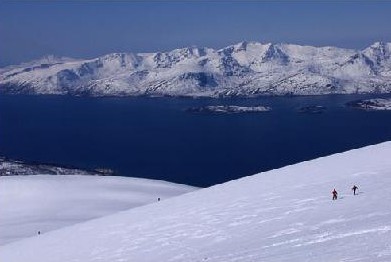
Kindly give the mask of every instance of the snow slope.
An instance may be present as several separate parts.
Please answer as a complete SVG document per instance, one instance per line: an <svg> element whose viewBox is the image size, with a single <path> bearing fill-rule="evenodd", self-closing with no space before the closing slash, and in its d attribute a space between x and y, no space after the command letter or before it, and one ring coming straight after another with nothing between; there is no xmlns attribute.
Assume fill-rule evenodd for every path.
<svg viewBox="0 0 391 262"><path fill-rule="evenodd" d="M10 262L58 262L81 261L85 262L154 261L216 261L220 262L239 261L372 261L391 261L391 160L391 141L380 144L329 156L266 172L197 191L157 203L93 220L0 247L0 260ZM336 201L331 201L331 192L334 187L338 190L340 198ZM355 197L350 190L354 183L359 186L359 194Z"/></svg>
<svg viewBox="0 0 391 262"><path fill-rule="evenodd" d="M364 50L356 50L333 47L317 47L288 44L279 44L251 42L242 42L218 50L207 48L188 47L167 52L147 53L114 53L88 60L78 60L50 57L17 66L11 66L0 69L0 92L16 94L61 94L99 96L159 95L182 96L244 96L267 95L298 95L362 93L391 93L391 43L376 42Z"/></svg>
<svg viewBox="0 0 391 262"><path fill-rule="evenodd" d="M120 211L156 202L159 196L162 200L185 193L196 189L188 186L175 184L162 181L123 177L79 175L29 175L27 176L14 176L0 177L0 245L36 235L39 230L43 233Z"/></svg>

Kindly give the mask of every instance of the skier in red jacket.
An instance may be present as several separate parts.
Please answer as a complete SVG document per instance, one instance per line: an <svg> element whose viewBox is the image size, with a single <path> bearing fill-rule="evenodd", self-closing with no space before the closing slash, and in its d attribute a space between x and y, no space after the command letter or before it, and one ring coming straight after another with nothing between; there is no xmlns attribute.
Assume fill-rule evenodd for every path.
<svg viewBox="0 0 391 262"><path fill-rule="evenodd" d="M334 189L332 192L332 196L333 194L332 200L337 200L338 194L335 188Z"/></svg>

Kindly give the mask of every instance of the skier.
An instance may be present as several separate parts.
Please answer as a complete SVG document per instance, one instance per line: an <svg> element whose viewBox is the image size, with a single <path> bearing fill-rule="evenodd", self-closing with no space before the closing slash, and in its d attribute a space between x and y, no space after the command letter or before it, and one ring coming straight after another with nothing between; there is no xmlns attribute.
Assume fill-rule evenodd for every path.
<svg viewBox="0 0 391 262"><path fill-rule="evenodd" d="M334 189L332 192L333 195L332 200L337 200L338 193L337 192L335 188Z"/></svg>
<svg viewBox="0 0 391 262"><path fill-rule="evenodd" d="M356 191L358 188L355 184L352 188L352 189L354 193L354 195L356 195Z"/></svg>

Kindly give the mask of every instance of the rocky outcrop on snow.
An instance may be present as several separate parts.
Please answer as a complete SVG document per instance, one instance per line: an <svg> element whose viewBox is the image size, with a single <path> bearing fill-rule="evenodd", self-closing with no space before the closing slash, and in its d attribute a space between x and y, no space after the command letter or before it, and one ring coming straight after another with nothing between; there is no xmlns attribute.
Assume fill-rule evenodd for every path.
<svg viewBox="0 0 391 262"><path fill-rule="evenodd" d="M171 96L207 96L211 97L224 96L292 95L306 95L362 93L391 93L391 43L377 42L363 50L355 50L332 47L317 47L288 44L264 44L256 42L243 42L217 50L205 48L188 47L167 52L147 53L115 53L89 60L49 57L16 66L11 66L0 69L0 92L15 94L58 94L100 96L166 95Z"/></svg>

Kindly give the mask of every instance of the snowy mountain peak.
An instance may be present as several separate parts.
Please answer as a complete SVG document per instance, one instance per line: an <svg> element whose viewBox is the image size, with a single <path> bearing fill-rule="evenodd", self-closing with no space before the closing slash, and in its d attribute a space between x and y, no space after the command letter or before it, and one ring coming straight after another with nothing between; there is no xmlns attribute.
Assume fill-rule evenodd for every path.
<svg viewBox="0 0 391 262"><path fill-rule="evenodd" d="M249 46L249 42L245 41L241 42L237 44L234 45L234 48L235 52L246 51L247 49L248 44Z"/></svg>
<svg viewBox="0 0 391 262"><path fill-rule="evenodd" d="M391 49L391 43L377 42L376 42L364 50L363 53L379 65L380 64L384 61L390 59Z"/></svg>
<svg viewBox="0 0 391 262"><path fill-rule="evenodd" d="M287 54L286 54L281 50L280 45L272 44L267 44L267 48L266 51L263 56L262 59L263 62L268 62L273 61L277 62L281 64L286 64L289 62L289 58Z"/></svg>
<svg viewBox="0 0 391 262"><path fill-rule="evenodd" d="M387 43L382 41L379 41L374 43L368 48L383 50L385 50L387 47Z"/></svg>
<svg viewBox="0 0 391 262"><path fill-rule="evenodd" d="M298 95L308 95L338 93L360 93L377 92L386 93L391 92L391 44L378 42L361 51L332 47L319 47L282 44L251 42L244 41L218 50L209 48L187 47L165 52L135 54L131 53L114 53L87 60L75 60L50 56L39 61L0 69L0 93L57 94L88 95L97 96L115 95L119 96L130 95L213 96Z"/></svg>
<svg viewBox="0 0 391 262"><path fill-rule="evenodd" d="M141 60L141 58L134 54L130 53L113 53L101 57L96 59L94 62L99 67L111 67L111 69L116 68L116 69L121 68L127 68L132 69L136 68Z"/></svg>

